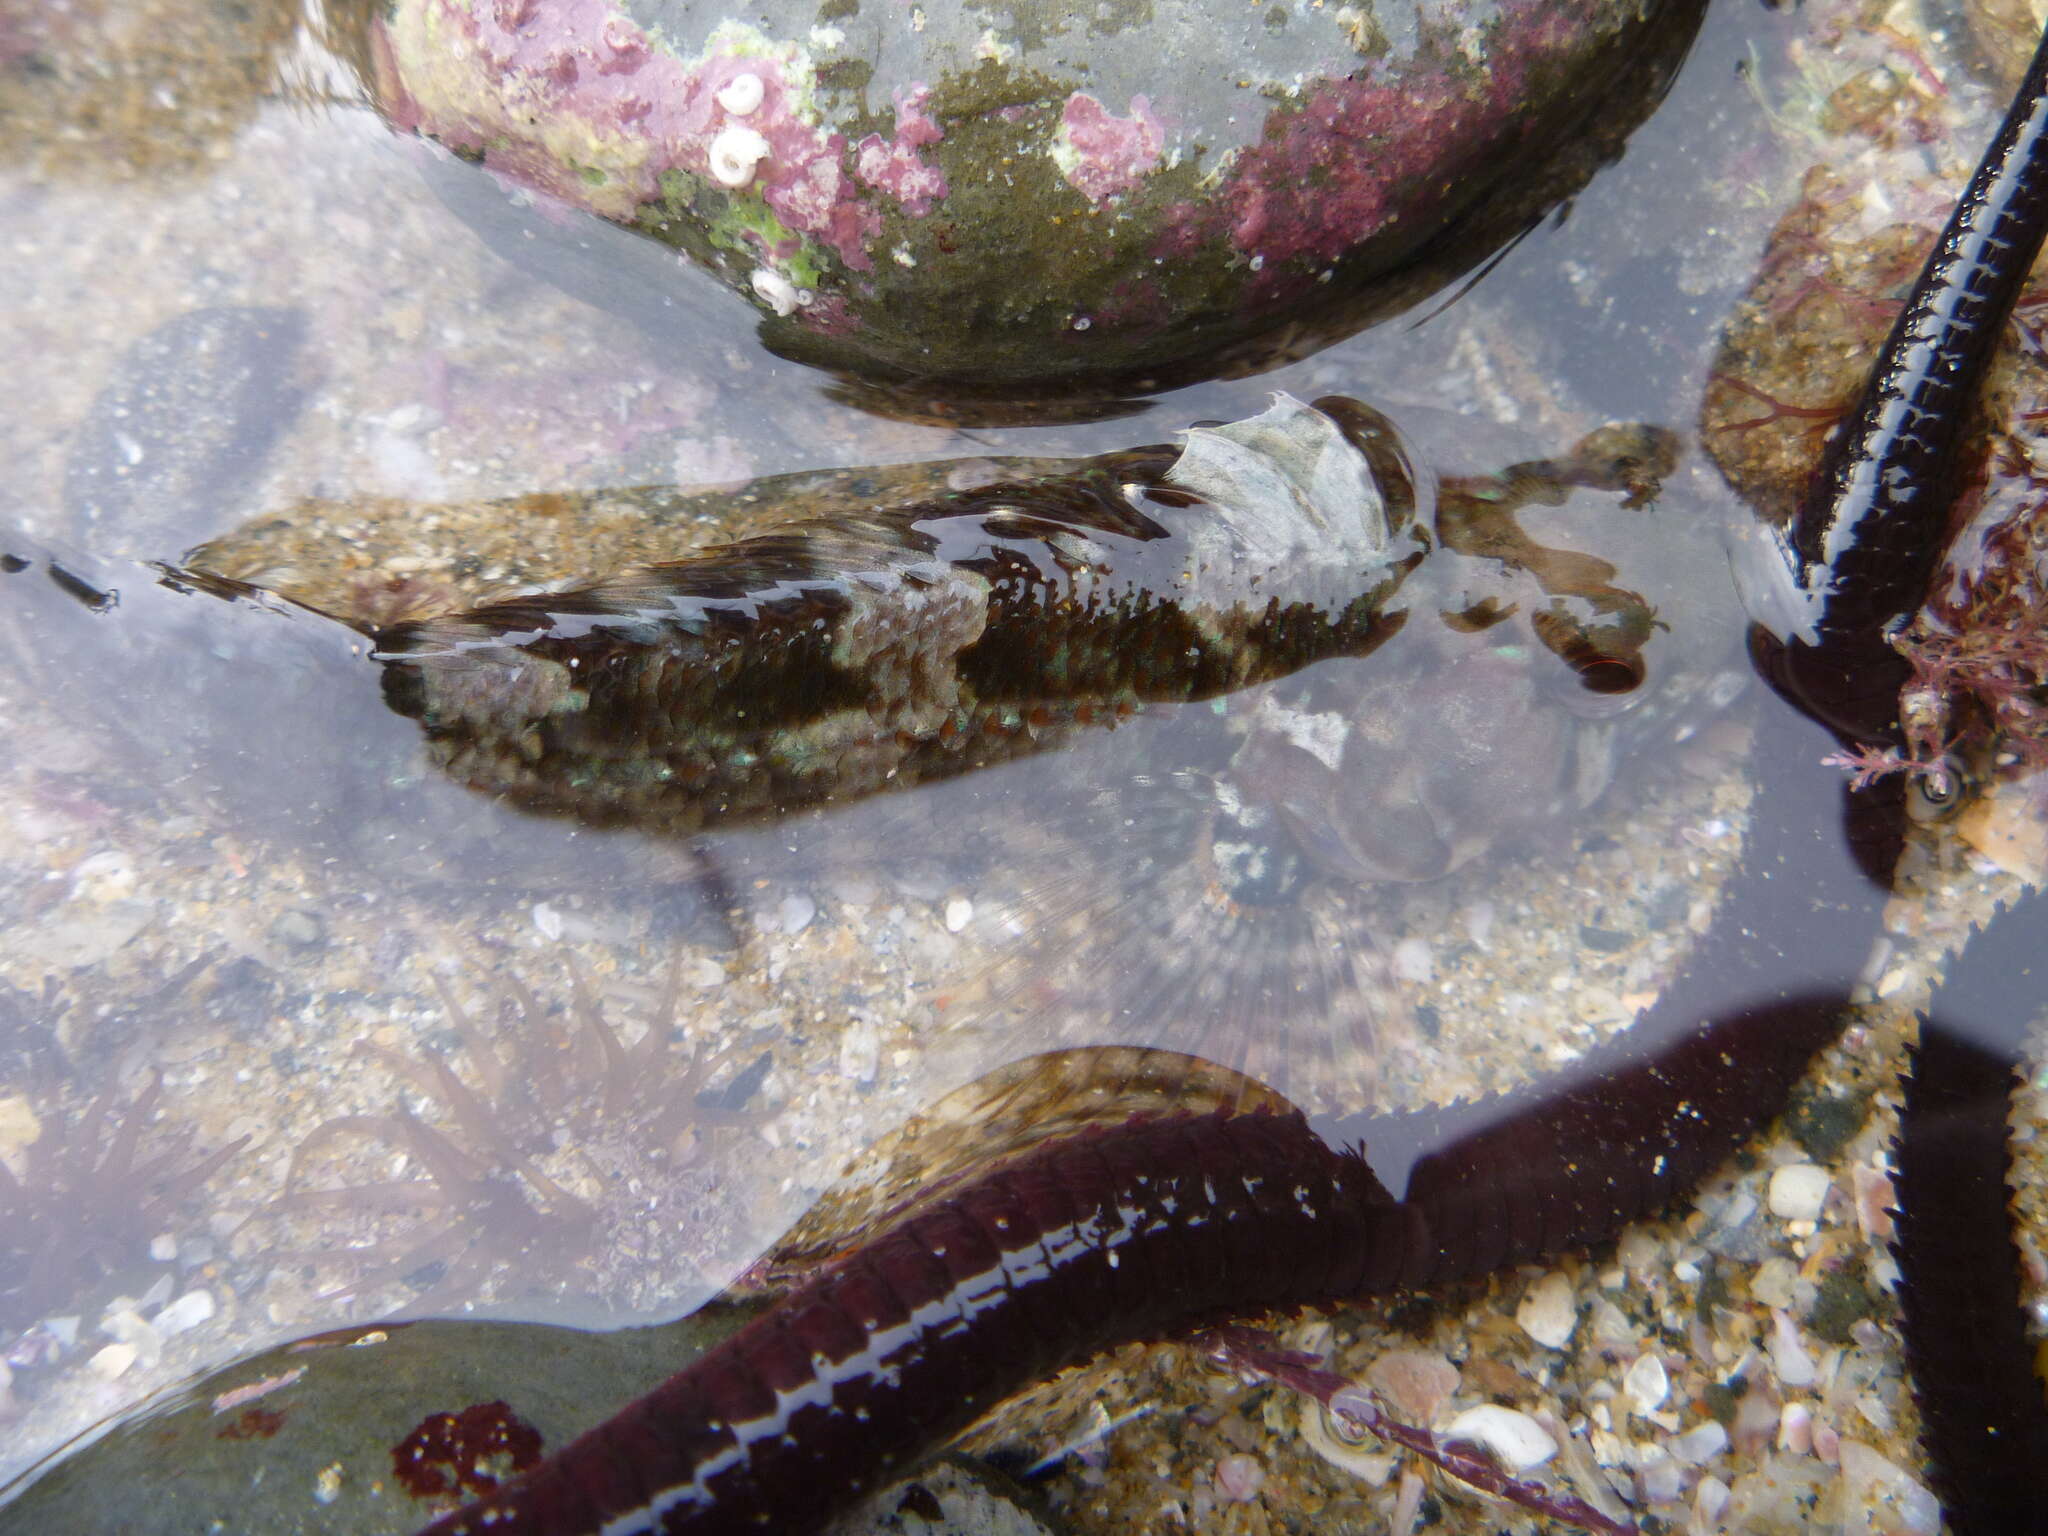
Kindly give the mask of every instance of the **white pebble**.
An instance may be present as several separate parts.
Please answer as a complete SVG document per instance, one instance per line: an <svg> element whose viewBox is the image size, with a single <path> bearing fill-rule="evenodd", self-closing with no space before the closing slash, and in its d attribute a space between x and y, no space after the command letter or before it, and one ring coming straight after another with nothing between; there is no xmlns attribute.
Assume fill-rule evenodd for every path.
<svg viewBox="0 0 2048 1536"><path fill-rule="evenodd" d="M713 139L709 148L710 169L715 179L728 188L742 188L753 182L757 165L771 153L769 143L757 130L733 124L721 130Z"/></svg>
<svg viewBox="0 0 2048 1536"><path fill-rule="evenodd" d="M100 1325L101 1331L132 1350L131 1359L139 1358L145 1367L153 1367L161 1357L162 1337L156 1328L133 1309L123 1307L109 1312Z"/></svg>
<svg viewBox="0 0 2048 1536"><path fill-rule="evenodd" d="M1654 1504L1672 1504L1680 1498L1683 1486L1682 1471L1678 1464L1660 1445L1647 1444L1640 1447L1637 1459L1637 1486L1645 1501Z"/></svg>
<svg viewBox="0 0 2048 1536"><path fill-rule="evenodd" d="M1783 1385L1797 1388L1811 1386L1817 1378L1817 1364L1804 1345L1796 1325L1783 1309L1772 1308L1773 1329L1767 1345L1777 1379Z"/></svg>
<svg viewBox="0 0 2048 1536"><path fill-rule="evenodd" d="M158 1332L167 1337L182 1333L211 1319L216 1314L216 1304L209 1290L198 1288L186 1293L157 1312L152 1321Z"/></svg>
<svg viewBox="0 0 2048 1536"><path fill-rule="evenodd" d="M1264 1471L1257 1459L1247 1454L1238 1453L1224 1456L1216 1465L1215 1482L1219 1493L1230 1502L1246 1503L1256 1499L1264 1478Z"/></svg>
<svg viewBox="0 0 2048 1536"><path fill-rule="evenodd" d="M1478 1445L1509 1471L1522 1472L1545 1463L1558 1452L1557 1443L1530 1414L1488 1403L1459 1413L1443 1431L1444 1440Z"/></svg>
<svg viewBox="0 0 2048 1536"><path fill-rule="evenodd" d="M561 940L564 930L564 920L562 914L547 902L539 902L534 905L531 915L536 929L551 942Z"/></svg>
<svg viewBox="0 0 2048 1536"><path fill-rule="evenodd" d="M1418 937L1411 937L1398 942L1393 949L1391 958L1395 975L1402 980L1418 984L1426 983L1432 979L1434 972L1432 949L1428 942Z"/></svg>
<svg viewBox="0 0 2048 1536"><path fill-rule="evenodd" d="M689 985L696 989L706 990L723 985L726 980L726 969L718 962L707 957L696 959L684 972Z"/></svg>
<svg viewBox="0 0 2048 1536"><path fill-rule="evenodd" d="M1702 1479L1696 1491L1694 1503L1695 1525L1705 1529L1715 1529L1731 1498L1731 1488L1717 1477L1709 1476Z"/></svg>
<svg viewBox="0 0 2048 1536"><path fill-rule="evenodd" d="M840 1043L839 1064L842 1074L860 1083L868 1083L874 1080L879 1064L880 1046L879 1033L873 1023L857 1019L845 1026Z"/></svg>
<svg viewBox="0 0 2048 1536"><path fill-rule="evenodd" d="M1785 1405L1780 1415L1776 1442L1778 1449L1795 1454L1807 1454L1812 1449L1812 1431L1811 1410L1805 1404L1794 1403Z"/></svg>
<svg viewBox="0 0 2048 1536"><path fill-rule="evenodd" d="M794 935L807 927L816 915L817 907L814 899L800 893L785 896L777 908L780 929L783 933Z"/></svg>
<svg viewBox="0 0 2048 1536"><path fill-rule="evenodd" d="M779 316L791 315L800 305L799 289L785 277L769 268L756 268L750 275L750 284L756 294Z"/></svg>
<svg viewBox="0 0 2048 1536"><path fill-rule="evenodd" d="M964 930L972 920L974 911L971 901L963 898L955 898L948 901L944 910L944 922L947 932L957 934Z"/></svg>
<svg viewBox="0 0 2048 1536"><path fill-rule="evenodd" d="M1847 1438L1839 1443L1839 1456L1847 1509L1842 1527L1845 1531L1897 1533L1901 1536L1934 1536L1942 1528L1938 1502L1927 1488L1868 1445Z"/></svg>
<svg viewBox="0 0 2048 1536"><path fill-rule="evenodd" d="M131 1343L115 1343L107 1346L95 1353L88 1362L89 1368L96 1374L109 1381L117 1379L133 1365L140 1351Z"/></svg>
<svg viewBox="0 0 2048 1536"><path fill-rule="evenodd" d="M1656 1409L1664 1402L1669 1390L1668 1374L1661 1361L1653 1354L1643 1354L1630 1366L1624 1377L1623 1388L1629 1399L1634 1412L1645 1415Z"/></svg>
<svg viewBox="0 0 2048 1536"><path fill-rule="evenodd" d="M1826 1170L1812 1163L1794 1163L1775 1169L1769 1182L1768 1202L1771 1212L1782 1220L1818 1221L1830 1186L1829 1176Z"/></svg>
<svg viewBox="0 0 2048 1536"><path fill-rule="evenodd" d="M177 1245L175 1237L168 1233L162 1233L152 1238L149 1247L149 1256L154 1262L165 1263L173 1261L177 1256Z"/></svg>
<svg viewBox="0 0 2048 1536"><path fill-rule="evenodd" d="M1469 904L1463 911L1464 926L1472 943L1482 950L1487 949L1496 914L1494 906L1490 901L1480 900Z"/></svg>
<svg viewBox="0 0 2048 1536"><path fill-rule="evenodd" d="M765 94L763 82L757 74L747 72L736 75L714 94L719 107L736 116L748 116L761 105Z"/></svg>
<svg viewBox="0 0 2048 1536"><path fill-rule="evenodd" d="M1516 1321L1532 1339L1548 1348L1561 1349L1569 1340L1576 1326L1577 1312L1571 1282L1563 1273L1554 1271L1544 1275L1532 1286L1516 1310Z"/></svg>
<svg viewBox="0 0 2048 1536"><path fill-rule="evenodd" d="M1675 1437L1670 1443L1671 1450L1681 1461L1696 1465L1712 1458L1727 1448L1730 1442L1727 1430L1717 1420L1707 1419Z"/></svg>

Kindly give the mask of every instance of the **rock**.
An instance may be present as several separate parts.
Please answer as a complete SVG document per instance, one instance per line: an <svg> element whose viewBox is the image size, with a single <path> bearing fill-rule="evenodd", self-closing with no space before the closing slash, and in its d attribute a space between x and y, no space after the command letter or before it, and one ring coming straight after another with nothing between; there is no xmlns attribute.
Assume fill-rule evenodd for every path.
<svg viewBox="0 0 2048 1536"><path fill-rule="evenodd" d="M1505 0L1370 0L1362 5L1229 7L1179 0L1073 9L1039 0L1004 7L768 6L745 19L693 0L603 0L568 8L515 0L399 0L369 24L375 94L390 118L518 184L684 251L761 311L766 343L786 355L894 384L1017 395L1143 387L1297 356L1305 334L1336 335L1442 287L1577 187L1658 94L1698 18L1694 0Z"/></svg>
<svg viewBox="0 0 2048 1536"><path fill-rule="evenodd" d="M1577 1323L1576 1302L1570 1278L1561 1272L1553 1271L1544 1275L1533 1284L1515 1311L1516 1321L1530 1338L1547 1348L1560 1349L1569 1341Z"/></svg>
<svg viewBox="0 0 2048 1536"><path fill-rule="evenodd" d="M1773 1215L1783 1220L1813 1222L1819 1220L1830 1185L1828 1171L1810 1163L1794 1163L1773 1170L1768 1189L1768 1204Z"/></svg>

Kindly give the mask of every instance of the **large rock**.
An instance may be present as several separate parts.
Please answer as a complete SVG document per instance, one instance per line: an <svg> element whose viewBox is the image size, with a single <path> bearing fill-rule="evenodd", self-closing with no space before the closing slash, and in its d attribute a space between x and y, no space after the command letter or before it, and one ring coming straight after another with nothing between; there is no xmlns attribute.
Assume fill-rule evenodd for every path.
<svg viewBox="0 0 2048 1536"><path fill-rule="evenodd" d="M1132 388L1270 362L1442 286L1582 182L1659 92L1699 13L1695 0L1368 0L1356 5L1109 0L1084 8L1031 0L996 5L766 4L741 18L694 0L396 0L372 22L368 53L389 116L513 180L689 253L760 308L768 344L789 355L882 380L1006 394Z"/></svg>

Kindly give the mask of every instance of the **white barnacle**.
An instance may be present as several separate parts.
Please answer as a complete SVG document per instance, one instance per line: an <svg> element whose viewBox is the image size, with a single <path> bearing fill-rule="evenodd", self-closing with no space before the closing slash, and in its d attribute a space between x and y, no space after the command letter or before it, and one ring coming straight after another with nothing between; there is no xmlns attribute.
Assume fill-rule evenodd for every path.
<svg viewBox="0 0 2048 1536"><path fill-rule="evenodd" d="M750 284L756 294L779 316L787 316L800 307L800 292L787 278L771 269L764 267L754 270L750 275Z"/></svg>
<svg viewBox="0 0 2048 1536"><path fill-rule="evenodd" d="M757 165L771 153L768 141L756 130L739 125L728 125L714 137L709 148L709 162L713 177L726 187L741 189L753 181Z"/></svg>
<svg viewBox="0 0 2048 1536"><path fill-rule="evenodd" d="M715 93L715 99L722 109L735 116L748 116L761 105L765 94L764 85L759 75L751 72L745 72L736 75Z"/></svg>

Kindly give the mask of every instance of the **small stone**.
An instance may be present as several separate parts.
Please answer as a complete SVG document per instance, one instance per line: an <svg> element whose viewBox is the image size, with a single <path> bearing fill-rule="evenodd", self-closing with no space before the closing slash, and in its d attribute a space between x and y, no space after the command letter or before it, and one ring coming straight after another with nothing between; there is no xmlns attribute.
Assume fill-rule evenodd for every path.
<svg viewBox="0 0 2048 1536"><path fill-rule="evenodd" d="M1576 1326L1577 1310L1571 1282L1563 1273L1554 1271L1546 1274L1533 1284L1516 1310L1516 1321L1533 1340L1547 1348L1560 1349L1569 1341Z"/></svg>
<svg viewBox="0 0 2048 1536"><path fill-rule="evenodd" d="M816 902L803 893L794 893L783 898L776 909L781 932L794 935L807 927L817 914Z"/></svg>
<svg viewBox="0 0 2048 1536"><path fill-rule="evenodd" d="M1237 1453L1223 1457L1216 1466L1215 1481L1219 1493L1229 1502L1246 1503L1256 1499L1264 1479L1264 1469L1256 1458L1248 1454Z"/></svg>
<svg viewBox="0 0 2048 1536"><path fill-rule="evenodd" d="M871 1022L857 1018L843 1029L840 1045L839 1066L842 1074L862 1084L872 1083L879 1066L880 1049L879 1032Z"/></svg>
<svg viewBox="0 0 2048 1536"><path fill-rule="evenodd" d="M1697 1526L1706 1529L1714 1529L1728 1506L1731 1492L1729 1486L1716 1477L1710 1476L1702 1479L1696 1490L1693 1508Z"/></svg>
<svg viewBox="0 0 2048 1536"><path fill-rule="evenodd" d="M95 1353L88 1361L88 1368L107 1381L117 1380L134 1364L140 1353L136 1346L130 1343L121 1342L108 1345Z"/></svg>
<svg viewBox="0 0 2048 1536"><path fill-rule="evenodd" d="M335 1502L341 1497L343 1474L343 1463L335 1462L322 1469L316 1476L314 1494L315 1501L325 1506Z"/></svg>
<svg viewBox="0 0 2048 1536"><path fill-rule="evenodd" d="M1890 1212L1896 1203L1892 1182L1886 1173L1879 1169L1859 1164L1852 1171L1853 1196L1860 1231L1866 1239L1875 1242L1887 1242L1892 1236L1895 1228Z"/></svg>
<svg viewBox="0 0 2048 1536"><path fill-rule="evenodd" d="M1719 1454L1729 1446L1729 1436L1727 1431L1717 1420L1707 1419L1671 1439L1670 1450L1679 1460L1688 1464L1697 1465Z"/></svg>
<svg viewBox="0 0 2048 1536"><path fill-rule="evenodd" d="M1817 1378L1818 1370L1815 1360L1804 1344L1796 1324L1782 1308L1772 1308L1773 1328L1767 1346L1777 1378L1782 1385L1797 1388L1811 1386Z"/></svg>
<svg viewBox="0 0 2048 1536"><path fill-rule="evenodd" d="M1809 1453L1812 1447L1812 1428L1811 1411L1804 1403L1785 1404L1780 1416L1776 1443L1779 1449L1801 1455Z"/></svg>
<svg viewBox="0 0 2048 1536"><path fill-rule="evenodd" d="M974 912L973 903L963 898L954 898L947 902L944 911L944 924L948 932L957 934L964 930L972 920Z"/></svg>
<svg viewBox="0 0 2048 1536"><path fill-rule="evenodd" d="M167 1338L182 1333L211 1319L216 1314L216 1304L210 1292L202 1287L187 1292L157 1312L152 1321L158 1332Z"/></svg>
<svg viewBox="0 0 2048 1536"><path fill-rule="evenodd" d="M725 969L718 961L701 956L687 967L684 974L688 985L697 990L706 990L723 985L728 977Z"/></svg>
<svg viewBox="0 0 2048 1536"><path fill-rule="evenodd" d="M160 1263L170 1263L177 1257L177 1243L175 1237L168 1233L161 1233L151 1239L148 1250L151 1260Z"/></svg>
<svg viewBox="0 0 2048 1536"><path fill-rule="evenodd" d="M101 1323L101 1330L131 1351L130 1361L139 1360L146 1367L153 1367L161 1357L163 1335L133 1308L123 1307L108 1313Z"/></svg>
<svg viewBox="0 0 2048 1536"><path fill-rule="evenodd" d="M1460 1371L1438 1351L1397 1350L1378 1356L1366 1370L1366 1381L1383 1396L1396 1414L1410 1422L1425 1426L1431 1424L1460 1384Z"/></svg>
<svg viewBox="0 0 2048 1536"><path fill-rule="evenodd" d="M1644 1354L1631 1365L1623 1378L1623 1389L1635 1414L1648 1414L1663 1403L1669 1391L1668 1374L1660 1359L1653 1354Z"/></svg>
<svg viewBox="0 0 2048 1536"><path fill-rule="evenodd" d="M1845 1532L1910 1536L1936 1536L1942 1527L1938 1501L1925 1486L1866 1444L1846 1438L1839 1443L1839 1459L1844 1487L1845 1507L1841 1529Z"/></svg>
<svg viewBox="0 0 2048 1536"><path fill-rule="evenodd" d="M1794 1163L1776 1169L1771 1176L1768 1192L1768 1205L1774 1216L1787 1221L1818 1221L1830 1186L1830 1179L1826 1170L1812 1163Z"/></svg>
<svg viewBox="0 0 2048 1536"><path fill-rule="evenodd" d="M325 945L327 936L324 922L318 913L302 908L294 908L281 914L268 926L267 937L275 944L287 949L303 952L317 951Z"/></svg>
<svg viewBox="0 0 2048 1536"><path fill-rule="evenodd" d="M564 933L564 920L560 911L545 901L534 904L531 915L536 930L551 942L558 942Z"/></svg>
<svg viewBox="0 0 2048 1536"><path fill-rule="evenodd" d="M1508 1470L1519 1473L1543 1464L1557 1453L1557 1443L1530 1414L1488 1403L1466 1410L1455 1417L1442 1433L1445 1441L1470 1443L1481 1448Z"/></svg>
<svg viewBox="0 0 2048 1536"><path fill-rule="evenodd" d="M42 1132L41 1123L26 1095L10 1094L0 1097L0 1160L11 1160L40 1138Z"/></svg>
<svg viewBox="0 0 2048 1536"><path fill-rule="evenodd" d="M1391 957L1394 973L1399 979L1416 984L1424 984L1430 981L1434 974L1433 952L1428 942L1418 937L1412 937L1401 940L1394 946Z"/></svg>

